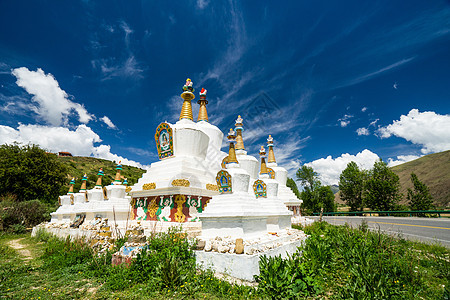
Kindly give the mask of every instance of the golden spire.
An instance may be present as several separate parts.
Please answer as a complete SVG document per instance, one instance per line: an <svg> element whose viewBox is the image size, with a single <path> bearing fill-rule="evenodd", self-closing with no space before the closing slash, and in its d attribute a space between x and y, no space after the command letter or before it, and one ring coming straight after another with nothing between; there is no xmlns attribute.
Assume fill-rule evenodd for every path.
<svg viewBox="0 0 450 300"><path fill-rule="evenodd" d="M267 140L267 142L269 150L268 157L268 163L276 163L276 161L273 149L274 145L273 143L273 139L270 134Z"/></svg>
<svg viewBox="0 0 450 300"><path fill-rule="evenodd" d="M87 175L86 173L85 173L82 179L82 182L81 187L79 192L84 192L86 191Z"/></svg>
<svg viewBox="0 0 450 300"><path fill-rule="evenodd" d="M192 86L193 85L192 81L188 78L186 81L186 83L183 87L183 92L180 96L184 99L180 115L180 120L184 119L188 119L192 121L193 121L193 117L192 110L191 102L195 97L194 93L193 95L194 90Z"/></svg>
<svg viewBox="0 0 450 300"><path fill-rule="evenodd" d="M268 172L265 160L266 156L265 154L266 154L264 147L265 146L261 146L260 152L261 164L261 168L260 175L268 174Z"/></svg>
<svg viewBox="0 0 450 300"><path fill-rule="evenodd" d="M207 99L206 101L206 96L207 90L203 88L202 88L199 94L200 96L200 101L199 99L197 103L200 104L198 119L197 121L204 121L209 122L207 113L206 106L208 103Z"/></svg>
<svg viewBox="0 0 450 300"><path fill-rule="evenodd" d="M72 194L74 193L74 189L75 179L74 176L70 182L70 186L69 189L68 194Z"/></svg>
<svg viewBox="0 0 450 300"><path fill-rule="evenodd" d="M114 182L117 184L118 183L120 183L121 176L120 173L122 169L121 161L120 160L116 167L117 172L116 173Z"/></svg>
<svg viewBox="0 0 450 300"><path fill-rule="evenodd" d="M100 170L99 169L97 176L98 174L98 178L96 183L96 187L100 187L101 189L102 185L102 177L104 174L103 170L101 167Z"/></svg>
<svg viewBox="0 0 450 300"><path fill-rule="evenodd" d="M229 151L228 160L227 164L232 163L238 163L237 159L236 158L235 147L236 137L235 132L231 127L227 137L230 144L229 147Z"/></svg>
<svg viewBox="0 0 450 300"><path fill-rule="evenodd" d="M245 150L245 148L242 135L243 127L243 120L239 114L238 117L235 122L235 129L237 134L236 139L236 150Z"/></svg>

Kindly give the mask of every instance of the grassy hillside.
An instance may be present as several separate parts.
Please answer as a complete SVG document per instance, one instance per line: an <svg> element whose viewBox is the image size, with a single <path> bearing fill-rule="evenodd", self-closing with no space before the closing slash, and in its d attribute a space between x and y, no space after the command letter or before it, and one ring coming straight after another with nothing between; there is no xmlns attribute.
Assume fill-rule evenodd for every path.
<svg viewBox="0 0 450 300"><path fill-rule="evenodd" d="M415 173L421 181L425 183L429 188L431 193L434 198L435 207L450 207L450 151L445 151L439 153L431 154L409 162L393 167L392 170L400 177L401 191L404 195L404 199L400 202L405 205L407 202L406 198L407 188L413 188L410 178L411 171Z"/></svg>
<svg viewBox="0 0 450 300"><path fill-rule="evenodd" d="M66 165L68 170L67 179L68 177L67 186L60 192L64 195L67 191L69 186L69 182L72 177L76 177L76 183L74 189L76 193L81 185L81 179L85 172L88 176L87 185L87 189L94 188L97 178L98 169L103 168L104 174L102 182L103 186L108 185L114 180L116 172L116 164L108 160L101 159L90 157L58 157L58 159ZM145 171L139 168L123 165L123 169L120 174L124 177L127 178L129 185L135 184Z"/></svg>

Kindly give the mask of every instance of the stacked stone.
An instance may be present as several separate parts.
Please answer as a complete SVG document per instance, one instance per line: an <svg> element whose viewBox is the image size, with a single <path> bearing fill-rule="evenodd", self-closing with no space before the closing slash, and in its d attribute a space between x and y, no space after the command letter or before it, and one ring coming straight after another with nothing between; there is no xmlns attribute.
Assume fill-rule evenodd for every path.
<svg viewBox="0 0 450 300"><path fill-rule="evenodd" d="M108 250L112 250L114 246L115 239L112 237L112 233L111 228L108 224L108 219L106 218L101 220L101 222L93 237L91 238L90 243L93 249L99 256L104 253Z"/></svg>

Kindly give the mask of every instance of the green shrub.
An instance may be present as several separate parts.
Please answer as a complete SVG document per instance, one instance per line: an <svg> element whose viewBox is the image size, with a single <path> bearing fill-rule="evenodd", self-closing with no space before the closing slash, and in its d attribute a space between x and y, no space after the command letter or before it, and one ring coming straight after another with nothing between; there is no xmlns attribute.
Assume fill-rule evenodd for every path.
<svg viewBox="0 0 450 300"><path fill-rule="evenodd" d="M22 233L22 227L26 229L34 226L42 222L50 220L50 216L47 204L42 203L38 200L34 200L21 202L16 202L8 200L4 200L0 202L0 228L13 232Z"/></svg>
<svg viewBox="0 0 450 300"><path fill-rule="evenodd" d="M302 262L302 260L298 253L284 260L281 256L272 257L262 256L259 263L260 269L260 275L255 276L255 281L259 283L258 288L258 293L263 297L268 297L274 299L293 299L302 296L306 296L315 293L316 287L311 269L308 270Z"/></svg>

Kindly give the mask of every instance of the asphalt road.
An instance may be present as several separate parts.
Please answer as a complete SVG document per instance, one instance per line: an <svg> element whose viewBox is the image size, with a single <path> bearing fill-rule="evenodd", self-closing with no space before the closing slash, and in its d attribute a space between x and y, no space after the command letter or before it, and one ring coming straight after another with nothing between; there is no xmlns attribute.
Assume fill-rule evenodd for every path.
<svg viewBox="0 0 450 300"><path fill-rule="evenodd" d="M349 216L325 216L322 220L334 225L343 225L346 223L353 227L357 227L361 224L363 220L366 220L368 227L372 230L380 230L389 234L397 235L401 234L405 239L416 240L429 243L435 243L440 244L450 249L450 218L428 218L406 217L371 217ZM318 219L318 217L314 217L308 216L308 218Z"/></svg>

